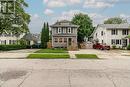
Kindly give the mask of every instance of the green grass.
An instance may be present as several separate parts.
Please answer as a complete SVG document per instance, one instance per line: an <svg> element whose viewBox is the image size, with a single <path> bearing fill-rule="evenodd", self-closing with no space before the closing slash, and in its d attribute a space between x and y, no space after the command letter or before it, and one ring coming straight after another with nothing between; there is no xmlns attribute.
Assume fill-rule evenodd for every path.
<svg viewBox="0 0 130 87"><path fill-rule="evenodd" d="M37 53L68 53L66 49L41 49L41 50L34 52Z"/></svg>
<svg viewBox="0 0 130 87"><path fill-rule="evenodd" d="M93 54L75 54L78 59L99 59L97 55Z"/></svg>
<svg viewBox="0 0 130 87"><path fill-rule="evenodd" d="M64 53L62 54L31 54L27 57L30 59L69 59L70 58L69 54Z"/></svg>

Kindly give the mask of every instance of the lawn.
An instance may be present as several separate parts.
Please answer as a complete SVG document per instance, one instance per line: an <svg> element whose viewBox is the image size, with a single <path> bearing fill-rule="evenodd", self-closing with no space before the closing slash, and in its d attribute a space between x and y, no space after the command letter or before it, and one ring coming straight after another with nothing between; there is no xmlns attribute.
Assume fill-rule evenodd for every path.
<svg viewBox="0 0 130 87"><path fill-rule="evenodd" d="M63 54L31 54L27 57L30 59L69 59L70 58L69 54L65 53L61 53Z"/></svg>
<svg viewBox="0 0 130 87"><path fill-rule="evenodd" d="M75 54L78 59L99 59L97 55L93 54Z"/></svg>
<svg viewBox="0 0 130 87"><path fill-rule="evenodd" d="M38 51L34 52L37 53L67 53L69 52L65 49L60 49L56 48L58 49L42 49Z"/></svg>

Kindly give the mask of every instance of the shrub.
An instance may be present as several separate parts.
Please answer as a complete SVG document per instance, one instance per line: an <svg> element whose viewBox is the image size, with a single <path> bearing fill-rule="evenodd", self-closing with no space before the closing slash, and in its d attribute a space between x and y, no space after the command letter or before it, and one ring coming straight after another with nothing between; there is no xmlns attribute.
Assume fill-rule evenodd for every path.
<svg viewBox="0 0 130 87"><path fill-rule="evenodd" d="M127 48L127 50L130 50L130 43Z"/></svg>
<svg viewBox="0 0 130 87"><path fill-rule="evenodd" d="M25 49L27 47L24 45L0 45L0 50L4 51L15 50L21 49Z"/></svg>
<svg viewBox="0 0 130 87"><path fill-rule="evenodd" d="M112 49L116 49L116 46L114 45L113 44Z"/></svg>

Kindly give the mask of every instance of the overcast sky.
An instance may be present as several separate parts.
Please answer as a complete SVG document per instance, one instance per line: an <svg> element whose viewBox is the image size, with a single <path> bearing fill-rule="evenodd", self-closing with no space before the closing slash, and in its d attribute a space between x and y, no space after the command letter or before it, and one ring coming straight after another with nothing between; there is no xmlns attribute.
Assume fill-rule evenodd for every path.
<svg viewBox="0 0 130 87"><path fill-rule="evenodd" d="M29 4L29 8L26 8L26 10L31 16L31 21L29 27L31 32L34 33L40 33L41 31L42 25L43 27L43 22L49 22L49 24L53 24L54 22L58 20L65 19L71 20L74 14L79 13L81 12L89 15L93 21L94 26L95 25L103 23L103 21L110 17L116 17L114 16L122 17L126 19L130 22L130 0L24 0Z"/></svg>

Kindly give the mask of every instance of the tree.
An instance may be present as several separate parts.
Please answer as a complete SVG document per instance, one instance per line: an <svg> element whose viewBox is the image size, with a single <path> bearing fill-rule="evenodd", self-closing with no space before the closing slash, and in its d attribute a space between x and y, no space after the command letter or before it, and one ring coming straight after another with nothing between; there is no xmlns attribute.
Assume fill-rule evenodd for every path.
<svg viewBox="0 0 130 87"><path fill-rule="evenodd" d="M104 24L117 24L128 23L127 20L122 19L124 18L117 17L113 17L115 18L110 18L105 21L104 20Z"/></svg>
<svg viewBox="0 0 130 87"><path fill-rule="evenodd" d="M44 22L44 25L42 29L41 36L41 47L43 48L47 48L47 43L49 40L49 24Z"/></svg>
<svg viewBox="0 0 130 87"><path fill-rule="evenodd" d="M47 21L47 26L46 30L47 28L46 33L46 38L48 43L49 41L49 23Z"/></svg>
<svg viewBox="0 0 130 87"><path fill-rule="evenodd" d="M24 8L29 6L28 5L24 0L16 0L15 3L15 10L14 14L10 14L12 15L8 14L5 15L5 14L0 15L0 25L1 23L0 28L0 32L1 34L5 32L5 30L7 34L8 33L18 34L30 32L29 31L28 25L30 21L30 15L25 12ZM18 26L13 26L13 25L17 25ZM12 9L14 9L13 7Z"/></svg>
<svg viewBox="0 0 130 87"><path fill-rule="evenodd" d="M93 27L92 21L88 15L87 14L79 13L80 14L75 14L75 15L72 19L72 23L78 25L79 25L78 34L78 42L83 42L84 40L85 35L87 37L91 35L93 31L94 28Z"/></svg>

